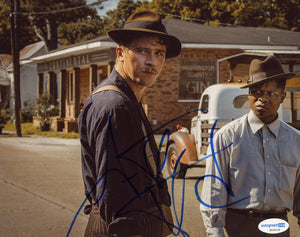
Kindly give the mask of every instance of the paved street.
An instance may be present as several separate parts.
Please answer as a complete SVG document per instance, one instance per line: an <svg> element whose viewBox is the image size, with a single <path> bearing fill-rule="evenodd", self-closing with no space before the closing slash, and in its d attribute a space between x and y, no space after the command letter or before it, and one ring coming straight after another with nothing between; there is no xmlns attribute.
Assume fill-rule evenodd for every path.
<svg viewBox="0 0 300 237"><path fill-rule="evenodd" d="M80 147L78 139L70 139L48 138L35 136L18 138L14 137L9 137L5 134L0 136L0 188L1 192L0 199L0 236L7 237L12 236L16 237L23 236L39 237L58 236L66 236L73 220L84 199L83 190L83 184L81 178L80 155ZM174 201L178 219L179 226L191 237L201 237L205 236L205 232L199 210L199 203L196 197L194 186L199 176L203 175L203 169L195 168L187 172L187 177L183 191L183 180L176 180L172 189L172 180L168 180L170 191L174 190ZM84 229L88 219L81 211L78 215L69 236L83 236ZM292 237L296 237L299 230L296 226L296 221L294 217L291 222ZM183 208L183 217L181 217L181 209ZM201 190L201 182L199 188L199 194ZM173 216L176 220L174 213Z"/></svg>

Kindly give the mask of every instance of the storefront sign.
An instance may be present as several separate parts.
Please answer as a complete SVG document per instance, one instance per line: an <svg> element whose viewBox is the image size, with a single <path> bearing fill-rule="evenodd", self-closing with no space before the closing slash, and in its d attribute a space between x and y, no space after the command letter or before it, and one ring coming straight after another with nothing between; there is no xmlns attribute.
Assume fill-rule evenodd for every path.
<svg viewBox="0 0 300 237"><path fill-rule="evenodd" d="M208 59L182 59L179 63L179 77L178 81L179 91L179 100L195 101L199 101L201 95L206 88L211 85L217 83L217 61Z"/></svg>
<svg viewBox="0 0 300 237"><path fill-rule="evenodd" d="M66 57L53 60L50 60L46 62L38 63L37 68L39 73L44 72L54 71L58 71L64 69L78 67L86 65L95 64L102 63L100 62L105 62L114 61L115 54L114 51L108 50L101 50L103 51L99 51L91 53L82 54L74 56Z"/></svg>

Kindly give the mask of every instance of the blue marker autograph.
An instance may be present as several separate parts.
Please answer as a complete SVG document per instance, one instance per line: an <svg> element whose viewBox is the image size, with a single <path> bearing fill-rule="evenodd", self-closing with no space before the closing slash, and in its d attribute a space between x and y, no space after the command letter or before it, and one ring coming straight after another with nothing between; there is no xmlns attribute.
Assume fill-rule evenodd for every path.
<svg viewBox="0 0 300 237"><path fill-rule="evenodd" d="M124 177L124 182L127 182L137 194L115 213L115 217L121 214L126 214L125 209L126 207L136 200L142 195L146 193L150 193L159 210L161 216L157 216L157 218L165 222L166 222L165 218L162 214L162 209L161 211L160 205L153 192L153 188L160 184L158 176L153 176L151 172L135 162L121 155L126 154L124 152L121 154L116 154L118 159L124 159L127 161L131 162L139 169L140 169L154 181L152 186L146 188L142 191L138 192L130 180L122 170L122 165L120 170L114 169L109 170L101 176L95 185L84 200L75 215L67 233L67 237L70 235L72 228L80 212L84 206L89 197L93 192L97 185L101 182L103 182L101 193L98 199L93 205L96 205L103 197L107 182L107 177L110 172L115 172L119 173L121 177ZM185 237L186 236L190 236L182 229L183 221L184 206L185 186L185 179L183 179L182 192L181 215L178 217L175 205L175 199L174 186L175 182L176 169L174 169L174 174L164 179L172 179L171 194L171 198L173 205L173 209L175 217L173 233L174 237L180 234ZM200 202L204 205L208 206L212 208L221 208L224 206L210 206L202 201L200 197L198 192L198 188L199 182L205 178L210 177L214 177L221 181L221 182L229 193L230 195L234 195L222 177L219 168L215 155L216 154L225 150L233 144L230 144L226 147L219 151L214 152L213 147L213 140L212 140L214 128L216 127L217 120L212 128L210 142L212 154L210 154L200 160L196 161L193 165L198 163L208 158L212 157L216 163L220 176L206 175L199 178L195 185L195 194ZM190 113L192 113L199 110L193 110L182 115L172 120L155 130L150 134L148 134L135 144L130 147L126 151L130 150L140 142L148 142L147 138L158 130L164 127L170 123ZM161 139L158 151L159 155L161 151L162 145L166 137L168 144L170 132L166 129ZM161 173L166 163L166 153L162 163L162 164L158 171L158 174ZM181 158L186 150L184 150L179 156L177 161L175 167L179 164ZM133 211L146 212L143 210L135 210ZM110 119L109 117L109 128L111 129ZM112 130L109 135L113 137ZM250 197L246 197L243 199L236 202L238 202ZM108 150L109 144L106 144ZM106 166L109 164L106 162ZM227 205L232 205L232 203ZM169 225L171 223L166 223Z"/></svg>

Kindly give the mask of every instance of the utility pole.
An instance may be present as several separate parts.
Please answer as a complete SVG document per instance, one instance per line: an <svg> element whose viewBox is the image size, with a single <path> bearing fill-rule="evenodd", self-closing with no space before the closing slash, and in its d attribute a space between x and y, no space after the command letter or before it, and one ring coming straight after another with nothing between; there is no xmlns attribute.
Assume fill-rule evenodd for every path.
<svg viewBox="0 0 300 237"><path fill-rule="evenodd" d="M20 75L19 54L19 42L18 44L19 37L18 39L19 16L18 14L20 6L20 0L10 0L11 10L10 18L11 24L11 47L13 58L14 83L14 97L15 123L17 135L18 137L22 137L21 129L20 112Z"/></svg>

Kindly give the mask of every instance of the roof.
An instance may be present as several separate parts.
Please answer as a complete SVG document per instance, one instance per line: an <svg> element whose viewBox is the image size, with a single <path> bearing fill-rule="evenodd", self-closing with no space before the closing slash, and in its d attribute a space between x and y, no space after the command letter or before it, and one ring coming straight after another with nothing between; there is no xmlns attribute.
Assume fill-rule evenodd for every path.
<svg viewBox="0 0 300 237"><path fill-rule="evenodd" d="M41 50L45 45L43 41L39 41L41 42L34 43L27 46L23 48L20 52L20 60L23 60L28 59L35 56L39 55L46 52L45 48L41 53Z"/></svg>
<svg viewBox="0 0 300 237"><path fill-rule="evenodd" d="M300 32L296 32L272 28L249 27L233 26L209 26L191 22L178 20L172 18L168 18L163 20L169 34L172 34L176 36L181 40L182 44L212 44L233 45L264 46L263 49L267 46L292 46L297 47L294 49L300 48Z"/></svg>
<svg viewBox="0 0 300 237"><path fill-rule="evenodd" d="M300 47L300 32L296 32L272 28L245 27L235 26L226 27L222 26L209 26L191 22L178 20L171 18L162 19L166 27L168 33L174 35L180 39L183 48L221 48L248 49L259 50L257 49L274 50L298 50ZM83 53L86 53L110 47L116 47L116 43L111 40L108 36L102 36L86 41L51 51L38 57L32 58L36 62L55 59Z"/></svg>

